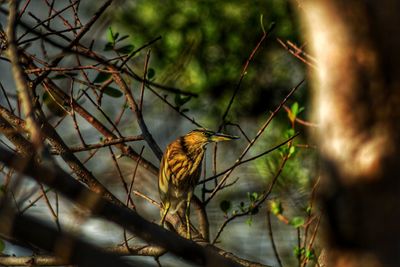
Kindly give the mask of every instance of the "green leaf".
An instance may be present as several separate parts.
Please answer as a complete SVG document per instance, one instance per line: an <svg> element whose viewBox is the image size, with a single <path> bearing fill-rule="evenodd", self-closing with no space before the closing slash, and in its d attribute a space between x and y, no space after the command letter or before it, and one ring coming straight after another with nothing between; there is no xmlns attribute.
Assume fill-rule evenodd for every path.
<svg viewBox="0 0 400 267"><path fill-rule="evenodd" d="M51 96L47 91L43 93L42 98L43 102L51 113L56 116L61 117L65 116L67 113L65 109L62 105L62 99L59 99L56 95L52 96Z"/></svg>
<svg viewBox="0 0 400 267"><path fill-rule="evenodd" d="M225 213L227 213L231 208L231 202L227 200L222 200L224 201L221 201L220 205L220 209Z"/></svg>
<svg viewBox="0 0 400 267"><path fill-rule="evenodd" d="M240 202L240 206L239 207L241 212L244 212L245 210L245 203L244 202Z"/></svg>
<svg viewBox="0 0 400 267"><path fill-rule="evenodd" d="M119 35L119 34L117 31L115 34L110 26L108 29L106 38L109 43L115 44L117 39Z"/></svg>
<svg viewBox="0 0 400 267"><path fill-rule="evenodd" d="M95 79L94 79L93 83L102 83L106 81L111 77L111 73L99 72Z"/></svg>
<svg viewBox="0 0 400 267"><path fill-rule="evenodd" d="M175 97L174 102L175 100L175 105L178 107L180 107L184 105L186 103L191 99L191 96L182 96L178 94L176 94Z"/></svg>
<svg viewBox="0 0 400 267"><path fill-rule="evenodd" d="M246 221L246 225L247 223L250 227L252 224L252 217L250 216Z"/></svg>
<svg viewBox="0 0 400 267"><path fill-rule="evenodd" d="M251 206L250 209L250 214L253 215L254 215L259 213L259 207L257 206Z"/></svg>
<svg viewBox="0 0 400 267"><path fill-rule="evenodd" d="M297 117L299 109L299 106L297 102L296 102L294 103L293 103L291 107L291 111L295 117Z"/></svg>
<svg viewBox="0 0 400 267"><path fill-rule="evenodd" d="M260 17L260 22L261 28L264 34L266 32L264 27L263 18L263 14L261 14Z"/></svg>
<svg viewBox="0 0 400 267"><path fill-rule="evenodd" d="M270 202L270 206L271 212L275 215L279 215L283 213L283 208L281 202L279 200L275 200Z"/></svg>
<svg viewBox="0 0 400 267"><path fill-rule="evenodd" d="M132 50L133 52L134 46L132 45L126 45L120 48L116 49L117 52L123 54L129 54Z"/></svg>
<svg viewBox="0 0 400 267"><path fill-rule="evenodd" d="M152 79L155 75L155 70L153 68L149 68L147 72L147 79Z"/></svg>
<svg viewBox="0 0 400 267"><path fill-rule="evenodd" d="M118 98L122 96L124 94L121 91L115 88L108 86L104 89L103 93L114 98Z"/></svg>
<svg viewBox="0 0 400 267"><path fill-rule="evenodd" d="M285 133L285 138L290 138L294 136L295 132L296 131L292 128L290 128L286 130Z"/></svg>
<svg viewBox="0 0 400 267"><path fill-rule="evenodd" d="M115 43L119 35L118 31L117 33L114 34L114 37Z"/></svg>
<svg viewBox="0 0 400 267"><path fill-rule="evenodd" d="M105 51L109 51L114 49L114 44L110 42L107 42L103 50Z"/></svg>
<svg viewBox="0 0 400 267"><path fill-rule="evenodd" d="M309 250L306 250L305 254L305 258L310 261L312 261L316 259L315 253L313 249Z"/></svg>
<svg viewBox="0 0 400 267"><path fill-rule="evenodd" d="M0 241L0 253L2 253L4 251L5 247L5 243L1 238Z"/></svg>
<svg viewBox="0 0 400 267"><path fill-rule="evenodd" d="M128 35L123 35L125 36L122 36L116 41L119 42L128 38L130 36Z"/></svg>
<svg viewBox="0 0 400 267"><path fill-rule="evenodd" d="M306 211L307 215L311 215L312 209L312 207L311 206L307 206Z"/></svg>
<svg viewBox="0 0 400 267"><path fill-rule="evenodd" d="M285 157L286 156L288 151L288 147L287 146L283 146L279 148L278 149L279 153L281 157Z"/></svg>
<svg viewBox="0 0 400 267"><path fill-rule="evenodd" d="M304 218L300 217L296 217L292 218L289 222L289 224L296 228L298 228L304 225L305 221Z"/></svg>
<svg viewBox="0 0 400 267"><path fill-rule="evenodd" d="M296 151L296 150L295 146L291 145L293 146L290 146L289 153L289 157L293 155Z"/></svg>
<svg viewBox="0 0 400 267"><path fill-rule="evenodd" d="M106 37L108 42L111 43L115 43L115 37L113 33L113 31L111 27L109 27L107 32L107 36Z"/></svg>
<svg viewBox="0 0 400 267"><path fill-rule="evenodd" d="M50 78L54 80L67 78L70 77L74 77L78 75L77 73L71 72L63 72L65 73L61 73L56 75Z"/></svg>
<svg viewBox="0 0 400 267"><path fill-rule="evenodd" d="M259 196L257 192L254 192L250 194L249 191L247 194L250 201L253 202L257 201L257 200Z"/></svg>
<svg viewBox="0 0 400 267"><path fill-rule="evenodd" d="M302 246L301 248L297 246L295 247L294 248L293 252L296 257L297 258L301 258L301 257L305 252L305 250Z"/></svg>

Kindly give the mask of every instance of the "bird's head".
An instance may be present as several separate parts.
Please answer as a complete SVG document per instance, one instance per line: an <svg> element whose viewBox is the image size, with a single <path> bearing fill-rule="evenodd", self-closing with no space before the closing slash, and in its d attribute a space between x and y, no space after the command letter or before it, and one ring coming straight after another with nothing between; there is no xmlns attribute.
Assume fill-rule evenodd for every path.
<svg viewBox="0 0 400 267"><path fill-rule="evenodd" d="M190 144L194 146L202 146L202 147L209 143L214 142L226 141L229 140L237 139L240 137L219 133L218 133L205 129L195 129L190 132L184 136L186 143Z"/></svg>

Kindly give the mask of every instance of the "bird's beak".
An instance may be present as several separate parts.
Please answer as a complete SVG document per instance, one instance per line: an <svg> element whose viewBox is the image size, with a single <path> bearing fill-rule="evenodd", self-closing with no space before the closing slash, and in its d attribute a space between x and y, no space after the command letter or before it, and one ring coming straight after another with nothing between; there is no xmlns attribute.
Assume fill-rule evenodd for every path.
<svg viewBox="0 0 400 267"><path fill-rule="evenodd" d="M239 139L239 137L237 136L233 136L220 133L216 133L210 137L210 141L213 142L227 141L228 140Z"/></svg>

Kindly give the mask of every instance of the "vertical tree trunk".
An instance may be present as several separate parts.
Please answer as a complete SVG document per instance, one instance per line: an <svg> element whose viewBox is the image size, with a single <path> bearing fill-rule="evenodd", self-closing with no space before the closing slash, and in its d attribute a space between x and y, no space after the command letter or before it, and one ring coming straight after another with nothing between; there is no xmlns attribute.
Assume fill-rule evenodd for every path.
<svg viewBox="0 0 400 267"><path fill-rule="evenodd" d="M318 137L321 153L323 184L320 197L320 202L327 218L325 228L329 246L329 266L400 266L400 90L400 5L400 1L390 0L375 1L317 0L296 1L307 32L306 38L319 64L318 69L312 75L314 95L314 113L321 126Z"/></svg>

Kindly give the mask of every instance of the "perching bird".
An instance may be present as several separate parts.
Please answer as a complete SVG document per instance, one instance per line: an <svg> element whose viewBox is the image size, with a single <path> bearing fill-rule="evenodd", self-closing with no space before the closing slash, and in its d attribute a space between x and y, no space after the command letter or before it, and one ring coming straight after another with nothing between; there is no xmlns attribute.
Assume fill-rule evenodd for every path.
<svg viewBox="0 0 400 267"><path fill-rule="evenodd" d="M217 133L204 129L196 129L178 138L168 145L164 153L161 163L159 175L159 192L163 209L161 225L164 225L165 219L168 212L172 214L179 210L182 204L186 202L186 213L185 213L187 229L187 238L191 239L189 217L190 207L190 203L194 189L200 178L202 161L204 156L205 147L208 143L228 140L237 139L238 137Z"/></svg>

